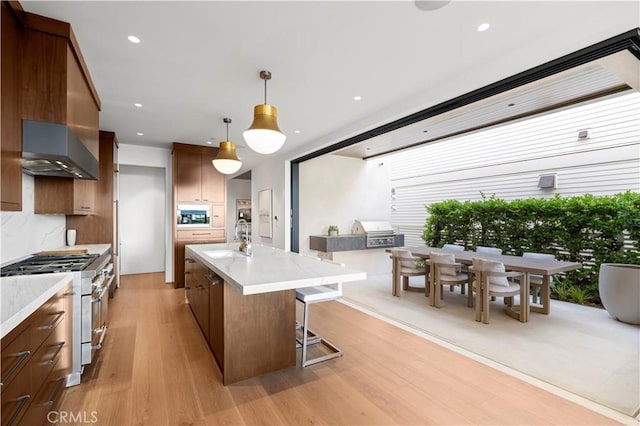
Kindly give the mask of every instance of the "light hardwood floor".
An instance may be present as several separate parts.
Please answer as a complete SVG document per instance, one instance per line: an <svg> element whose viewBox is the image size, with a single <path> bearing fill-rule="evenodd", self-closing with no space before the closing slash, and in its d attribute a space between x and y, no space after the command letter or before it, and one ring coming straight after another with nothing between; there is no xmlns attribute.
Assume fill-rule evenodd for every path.
<svg viewBox="0 0 640 426"><path fill-rule="evenodd" d="M80 385L68 390L61 409L73 413L84 413L88 419L94 411L100 425L329 424L367 425L380 424L483 424L487 425L520 424L602 425L616 423L608 418L337 302L318 303L311 308L312 328L344 350L343 357L305 368L293 367L225 387L221 382L221 376L188 306L184 304L184 291L164 284L164 273L124 276L119 289L109 305L110 326L105 344L94 365L87 369Z"/></svg>

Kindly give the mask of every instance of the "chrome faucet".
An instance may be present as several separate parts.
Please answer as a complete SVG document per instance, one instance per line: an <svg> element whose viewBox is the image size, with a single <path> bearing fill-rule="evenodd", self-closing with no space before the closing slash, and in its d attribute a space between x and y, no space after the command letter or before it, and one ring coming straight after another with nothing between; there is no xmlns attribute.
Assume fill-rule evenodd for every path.
<svg viewBox="0 0 640 426"><path fill-rule="evenodd" d="M249 230L249 226L248 222L244 219L239 219L235 226L235 240L238 240L238 235L240 231L240 251L247 255L252 255L250 240ZM242 233L242 229L244 226L244 236Z"/></svg>

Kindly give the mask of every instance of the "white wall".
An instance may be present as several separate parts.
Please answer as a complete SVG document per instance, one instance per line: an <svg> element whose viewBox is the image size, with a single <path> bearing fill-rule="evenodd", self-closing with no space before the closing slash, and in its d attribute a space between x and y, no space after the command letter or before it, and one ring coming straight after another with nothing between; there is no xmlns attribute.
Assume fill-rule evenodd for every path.
<svg viewBox="0 0 640 426"><path fill-rule="evenodd" d="M287 250L290 246L289 237L290 233L289 228L290 219L288 214L284 214L288 209L290 196L287 183L289 176L289 163L282 157L271 157L271 158L252 170L251 190L252 208L252 239L254 243L277 247ZM258 222L256 214L258 210L258 195L260 191L265 189L272 189L272 201L273 209L272 213L273 227L273 238L267 238L259 236Z"/></svg>
<svg viewBox="0 0 640 426"><path fill-rule="evenodd" d="M226 238L227 242L233 242L235 234L236 210L236 199L251 199L251 180L243 179L227 179L227 205ZM252 205L252 217L257 212Z"/></svg>
<svg viewBox="0 0 640 426"><path fill-rule="evenodd" d="M337 225L341 234L350 234L354 220L391 220L390 203L390 182L389 167L379 160L364 161L360 159L333 155L326 155L301 163L299 170L300 194L300 253L316 257L320 253L309 248L309 235L327 235L328 225ZM332 253L333 260L343 263L347 266L366 271L369 275L390 272L390 263L383 249L364 250Z"/></svg>
<svg viewBox="0 0 640 426"><path fill-rule="evenodd" d="M427 216L425 205L450 199L465 200L480 200L483 194L508 200L528 198L548 198L557 195L574 196L588 193L597 196L611 195L629 190L640 192L640 94L635 92L546 114L475 133L438 142L390 156L385 159L391 166L392 185L396 190L392 223L401 227L407 245L422 245L421 236ZM557 174L558 185L557 189L541 189L537 187L540 174ZM589 139L578 139L577 134L579 129L589 129Z"/></svg>
<svg viewBox="0 0 640 426"><path fill-rule="evenodd" d="M165 282L173 282L173 250L169 249L173 247L172 226L172 171L171 150L167 149L125 144L121 143L118 155L119 164L122 165L156 167L165 169L165 185L166 191L164 212L158 212L165 215L164 247L156 249L165 251ZM120 189L122 192L122 185Z"/></svg>
<svg viewBox="0 0 640 426"><path fill-rule="evenodd" d="M19 212L10 212L4 211L0 212L1 228L0 264L5 264L17 259L25 257L39 251L55 249L65 245L66 220L64 215L34 214L34 179L31 175L22 174L22 204L23 210Z"/></svg>

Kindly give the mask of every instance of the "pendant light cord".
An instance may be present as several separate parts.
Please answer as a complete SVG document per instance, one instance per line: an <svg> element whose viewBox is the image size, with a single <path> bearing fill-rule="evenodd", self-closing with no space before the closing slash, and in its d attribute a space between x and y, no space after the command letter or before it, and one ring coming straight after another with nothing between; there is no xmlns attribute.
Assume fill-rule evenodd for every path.
<svg viewBox="0 0 640 426"><path fill-rule="evenodd" d="M267 105L267 79L264 80L265 90L265 99L264 104Z"/></svg>

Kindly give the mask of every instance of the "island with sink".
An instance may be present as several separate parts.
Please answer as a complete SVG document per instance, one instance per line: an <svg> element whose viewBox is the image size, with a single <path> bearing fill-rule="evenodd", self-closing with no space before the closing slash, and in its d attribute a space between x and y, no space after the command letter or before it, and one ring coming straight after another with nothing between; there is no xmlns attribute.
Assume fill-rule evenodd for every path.
<svg viewBox="0 0 640 426"><path fill-rule="evenodd" d="M203 244L187 245L185 249L185 286L186 298L220 368L224 386L266 373L293 366L296 362L295 330L296 316L296 289L334 283L362 280L366 278L366 273L332 263L271 247L254 245L251 256L243 253L237 243L221 244Z"/></svg>

